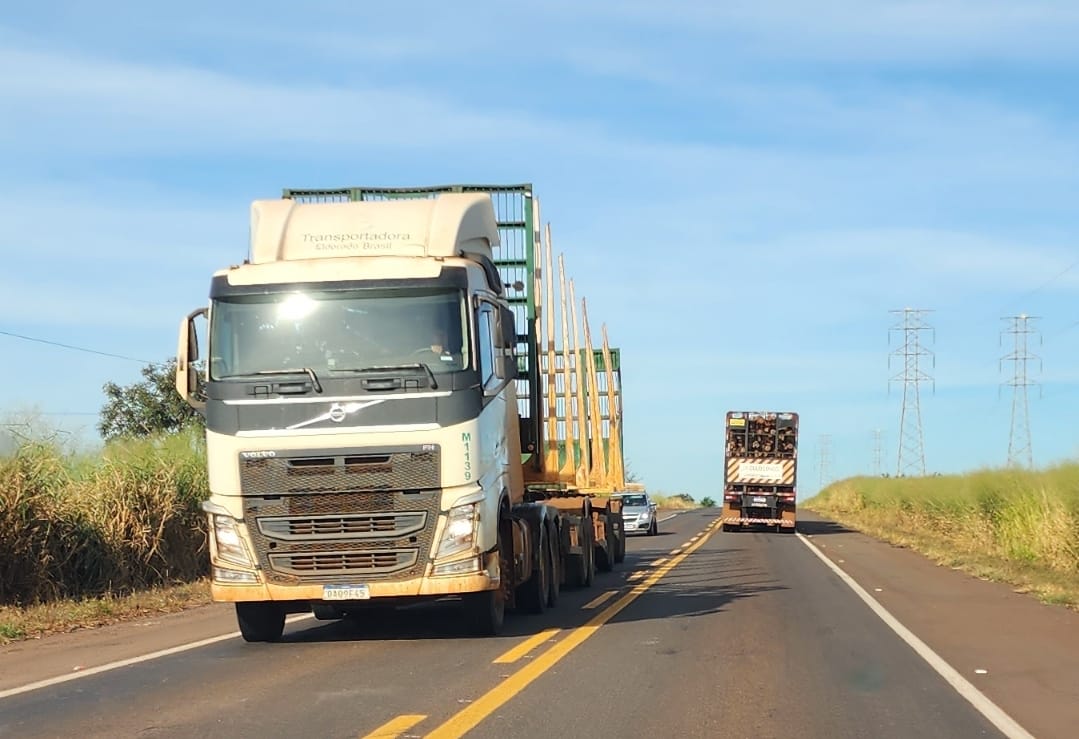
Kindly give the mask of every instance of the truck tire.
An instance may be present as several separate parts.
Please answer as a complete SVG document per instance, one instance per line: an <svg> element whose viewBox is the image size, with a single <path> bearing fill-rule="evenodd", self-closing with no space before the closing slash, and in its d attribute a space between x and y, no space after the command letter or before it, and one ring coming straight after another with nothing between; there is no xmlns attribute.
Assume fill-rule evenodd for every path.
<svg viewBox="0 0 1079 739"><path fill-rule="evenodd" d="M578 554L572 554L567 557L567 582L573 587L589 587L593 583L595 566L594 551L594 537L592 524L590 518L580 518L573 524L580 527L580 534L579 541L582 552Z"/></svg>
<svg viewBox="0 0 1079 739"><path fill-rule="evenodd" d="M479 636L497 636L501 631L504 624L505 610L505 599L501 589L464 594L464 615L470 633Z"/></svg>
<svg viewBox="0 0 1079 739"><path fill-rule="evenodd" d="M537 557L538 565L528 580L518 587L516 594L516 599L522 609L529 613L542 614L545 610L549 596L550 566L550 551L546 525L541 522L539 527L540 535Z"/></svg>
<svg viewBox="0 0 1079 739"><path fill-rule="evenodd" d="M508 524L508 509L504 507L500 510L499 523L497 530L496 550L499 554L500 574L500 586L493 590L465 594L463 598L464 614L470 632L479 636L495 636L500 633L504 624L506 604L509 593L509 582L513 572L513 560L512 553L507 551L507 544L510 540L505 529Z"/></svg>
<svg viewBox="0 0 1079 739"><path fill-rule="evenodd" d="M615 563L621 563L624 561L626 552L626 535L624 527L621 527L616 537L616 544Z"/></svg>
<svg viewBox="0 0 1079 739"><path fill-rule="evenodd" d="M602 572L609 572L613 570L615 562L616 542L617 537L611 527L605 525L605 539L603 547L596 547L597 563L598 570Z"/></svg>
<svg viewBox="0 0 1079 739"><path fill-rule="evenodd" d="M595 540L594 527L590 525L586 527L589 544L585 549L584 554L587 561L585 568L585 578L584 587L591 587L594 582L596 571Z"/></svg>
<svg viewBox="0 0 1079 739"><path fill-rule="evenodd" d="M547 605L552 608L556 606L560 595L562 576L562 561L559 535L555 524L547 524L547 530L549 569Z"/></svg>
<svg viewBox="0 0 1079 739"><path fill-rule="evenodd" d="M285 619L285 610L279 605L272 602L236 602L235 607L237 620L242 637L247 642L276 642L282 637Z"/></svg>

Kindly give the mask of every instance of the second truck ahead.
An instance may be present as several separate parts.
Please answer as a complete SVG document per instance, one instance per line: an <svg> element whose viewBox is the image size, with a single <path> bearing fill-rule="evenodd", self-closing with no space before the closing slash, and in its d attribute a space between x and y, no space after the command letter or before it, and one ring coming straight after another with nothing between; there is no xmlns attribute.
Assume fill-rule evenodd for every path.
<svg viewBox="0 0 1079 739"><path fill-rule="evenodd" d="M176 382L178 391L205 414L210 493L207 503L213 599L234 602L241 633L248 642L280 639L287 613L311 611L319 618L339 618L373 606L460 598L469 622L481 633L497 633L509 606L537 612L556 602L561 584L589 585L596 569L609 569L625 555L619 500L604 495L624 488L618 350L593 350L586 312L580 341L575 298L561 289L561 347L556 351L550 248L542 249L530 185L287 191L282 199L255 201L251 211L251 253L245 263L216 272L211 282L209 307L196 310L181 323ZM206 363L200 366L195 320L208 319Z"/></svg>
<svg viewBox="0 0 1079 739"><path fill-rule="evenodd" d="M796 485L798 430L798 414L790 412L728 412L726 416L724 480L722 527L724 531L735 530L743 526L762 525L774 526L778 530L793 533L796 529Z"/></svg>

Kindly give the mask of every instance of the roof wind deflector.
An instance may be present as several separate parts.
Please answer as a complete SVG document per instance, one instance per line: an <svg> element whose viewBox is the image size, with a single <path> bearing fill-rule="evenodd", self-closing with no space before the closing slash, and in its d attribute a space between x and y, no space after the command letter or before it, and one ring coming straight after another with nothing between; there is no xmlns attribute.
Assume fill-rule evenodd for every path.
<svg viewBox="0 0 1079 739"><path fill-rule="evenodd" d="M485 272L488 284L492 291L499 295L503 295L504 286L500 275L496 266L492 260L484 255L472 255L481 265Z"/></svg>

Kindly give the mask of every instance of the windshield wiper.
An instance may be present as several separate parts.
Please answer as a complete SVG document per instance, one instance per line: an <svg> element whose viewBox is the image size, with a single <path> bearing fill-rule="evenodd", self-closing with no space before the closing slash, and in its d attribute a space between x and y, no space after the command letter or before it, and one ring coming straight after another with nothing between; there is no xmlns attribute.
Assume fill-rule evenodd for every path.
<svg viewBox="0 0 1079 739"><path fill-rule="evenodd" d="M392 365L377 365L356 369L338 369L333 371L350 372L357 374L370 374L399 372L403 370L421 370L427 375L432 389L438 389L438 385L434 374L429 365L425 363L410 363L412 364Z"/></svg>
<svg viewBox="0 0 1079 739"><path fill-rule="evenodd" d="M263 376L268 375L288 375L305 374L309 376L312 382L313 387L316 392L321 394L323 389L317 376L313 369L309 367L294 368L275 370L262 370L251 374Z"/></svg>

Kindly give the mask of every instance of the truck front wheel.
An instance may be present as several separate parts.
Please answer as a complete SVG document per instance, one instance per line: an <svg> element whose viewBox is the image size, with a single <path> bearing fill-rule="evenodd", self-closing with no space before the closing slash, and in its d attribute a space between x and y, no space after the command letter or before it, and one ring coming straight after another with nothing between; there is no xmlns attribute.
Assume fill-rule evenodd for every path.
<svg viewBox="0 0 1079 739"><path fill-rule="evenodd" d="M492 590L463 595L464 615L471 633L481 636L494 636L500 634L504 623L506 605L513 575L513 560L511 552L506 550L512 540L511 533L505 530L511 524L507 516L508 512L503 508L497 529L497 539L496 550L499 554L500 576L500 585Z"/></svg>
<svg viewBox="0 0 1079 739"><path fill-rule="evenodd" d="M243 639L248 642L274 642L279 640L282 635L285 621L285 610L279 605L272 602L237 602L235 606L238 624Z"/></svg>

